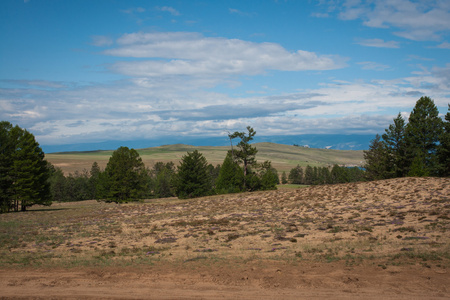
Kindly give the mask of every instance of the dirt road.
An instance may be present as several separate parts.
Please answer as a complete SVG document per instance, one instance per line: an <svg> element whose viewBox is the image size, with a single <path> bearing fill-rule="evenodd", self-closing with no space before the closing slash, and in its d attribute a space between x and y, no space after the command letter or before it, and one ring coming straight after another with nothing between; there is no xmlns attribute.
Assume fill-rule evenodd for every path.
<svg viewBox="0 0 450 300"><path fill-rule="evenodd" d="M285 262L271 261L260 261L231 266L221 263L205 264L197 262L186 263L181 266L171 265L164 265L141 268L109 268L45 269L0 269L0 299L450 299L450 275L446 269L414 265L381 267L374 262L356 266L347 266L340 262L330 263L298 263L294 265Z"/></svg>

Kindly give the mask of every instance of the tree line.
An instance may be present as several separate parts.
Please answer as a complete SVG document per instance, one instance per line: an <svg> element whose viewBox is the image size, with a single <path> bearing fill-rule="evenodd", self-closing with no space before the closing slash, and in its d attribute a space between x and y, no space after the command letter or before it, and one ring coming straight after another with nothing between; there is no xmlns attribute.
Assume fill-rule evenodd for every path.
<svg viewBox="0 0 450 300"><path fill-rule="evenodd" d="M433 100L428 97L421 97L416 103L409 117L409 123L405 121L400 113L382 135L376 135L374 139L370 142L369 150L364 151L365 165L368 180L375 180L409 176L439 176L446 177L450 175L450 103L444 122L439 116L439 112Z"/></svg>
<svg viewBox="0 0 450 300"><path fill-rule="evenodd" d="M247 191L275 189L278 182L277 172L271 165L269 161L259 164L255 158L257 149L249 144L256 132L251 127L247 127L248 133L242 132L236 132L230 135L230 139L240 138L237 148L229 151L226 156L222 165L214 166L208 163L205 157L197 149L183 156L178 167L172 162L166 163L158 162L150 169L146 168L137 151L126 147L121 147L114 151L104 170L100 170L97 163L93 163L91 170L65 176L59 168L53 168L50 180L53 199L57 201L73 201L91 199L97 199L103 201L121 203L141 199L170 197L191 198L217 194L233 193Z"/></svg>
<svg viewBox="0 0 450 300"><path fill-rule="evenodd" d="M359 167L352 167L340 166L336 164L331 169L328 167L314 167L307 165L304 169L298 165L294 168L291 169L288 176L283 171L281 182L283 184L289 183L294 184L313 185L330 184L366 181L365 170Z"/></svg>
<svg viewBox="0 0 450 300"><path fill-rule="evenodd" d="M120 147L114 151L103 171L95 161L90 170L77 171L66 176L61 169L52 165L45 160L44 153L32 134L18 126L14 126L3 120L0 124L0 212L19 211L36 204L51 205L52 201L62 202L95 199L102 201L121 203L140 199L169 197L190 198L218 194L274 189L278 183L278 175L269 160L259 164L256 160L257 149L249 143L256 133L251 127L247 127L247 132L236 132L229 135L230 141L239 138L239 143L228 152L222 165L214 166L208 163L205 157L195 149L182 157L180 164L157 162L151 169L146 168L137 151L126 147Z"/></svg>

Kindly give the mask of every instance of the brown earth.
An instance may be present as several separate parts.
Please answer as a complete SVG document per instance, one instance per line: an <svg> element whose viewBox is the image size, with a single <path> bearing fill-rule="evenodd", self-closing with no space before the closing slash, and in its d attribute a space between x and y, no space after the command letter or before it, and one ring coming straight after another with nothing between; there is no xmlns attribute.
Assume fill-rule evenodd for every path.
<svg viewBox="0 0 450 300"><path fill-rule="evenodd" d="M123 205L108 204L91 201L58 204L28 212L0 215L0 235L2 239L0 265L0 299L282 299L450 299L450 178L403 178L373 182L319 186L301 189L215 196L189 200L168 199Z"/></svg>
<svg viewBox="0 0 450 300"><path fill-rule="evenodd" d="M71 270L58 269L2 270L0 274L1 299L216 299L446 299L450 296L449 285L449 276L446 270L434 268L425 268L415 265L392 267L384 270L372 264L355 266L347 266L343 263L319 263L303 262L293 265L288 263L275 261L263 261L230 266L225 264L203 265L195 263L189 266L161 265L150 267L118 268L111 267L103 268L79 268Z"/></svg>

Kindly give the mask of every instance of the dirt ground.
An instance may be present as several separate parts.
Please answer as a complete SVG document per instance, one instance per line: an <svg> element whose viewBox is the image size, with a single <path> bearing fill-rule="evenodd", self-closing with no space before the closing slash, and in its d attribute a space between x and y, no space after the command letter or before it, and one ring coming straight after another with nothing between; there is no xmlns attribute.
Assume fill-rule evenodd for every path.
<svg viewBox="0 0 450 300"><path fill-rule="evenodd" d="M372 264L348 267L341 263L300 263L295 265L270 261L259 262L233 266L219 264L206 266L196 263L192 265L180 267L166 265L138 268L83 268L71 270L59 269L0 270L0 291L1 299L449 299L450 295L449 275L448 271L436 268L425 268L414 265L395 267L384 269Z"/></svg>
<svg viewBox="0 0 450 300"><path fill-rule="evenodd" d="M208 197L190 200L170 199L120 205L90 201L56 204L48 208L37 208L30 212L0 215L0 299L450 299L450 178L402 178L373 182L320 186L291 190L284 190Z"/></svg>

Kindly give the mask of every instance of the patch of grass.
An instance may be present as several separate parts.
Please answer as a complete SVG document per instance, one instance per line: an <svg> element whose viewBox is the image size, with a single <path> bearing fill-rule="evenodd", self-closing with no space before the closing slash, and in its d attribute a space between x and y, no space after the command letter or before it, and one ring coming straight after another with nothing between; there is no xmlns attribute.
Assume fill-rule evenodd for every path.
<svg viewBox="0 0 450 300"><path fill-rule="evenodd" d="M415 233L416 231L414 227L413 226L409 226L407 227L403 227L397 228L392 231L397 232L395 231L403 232L413 232Z"/></svg>

